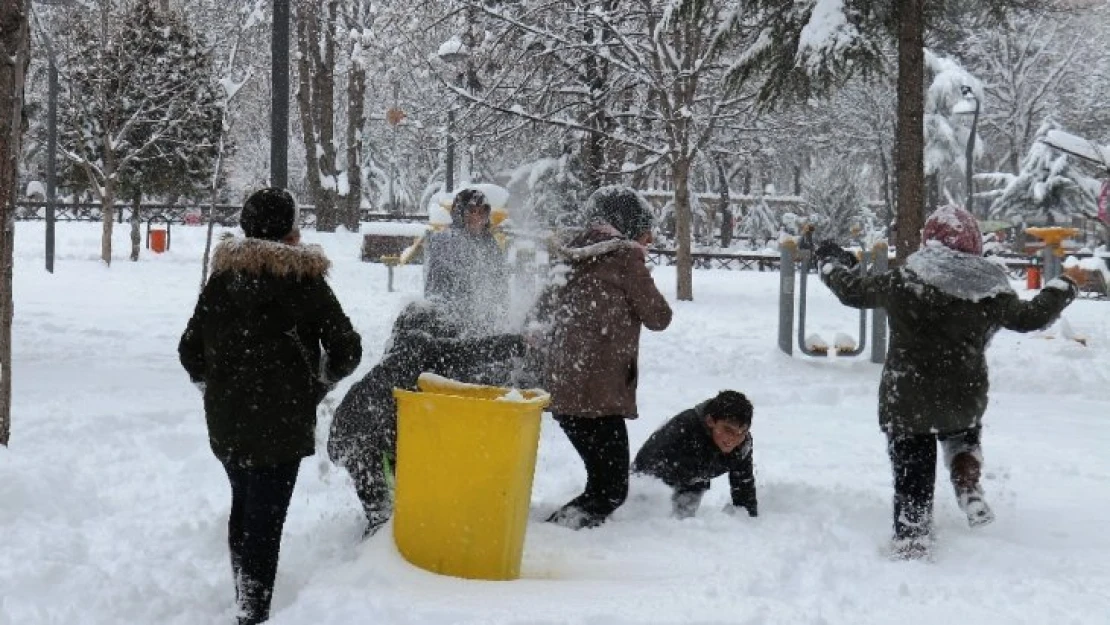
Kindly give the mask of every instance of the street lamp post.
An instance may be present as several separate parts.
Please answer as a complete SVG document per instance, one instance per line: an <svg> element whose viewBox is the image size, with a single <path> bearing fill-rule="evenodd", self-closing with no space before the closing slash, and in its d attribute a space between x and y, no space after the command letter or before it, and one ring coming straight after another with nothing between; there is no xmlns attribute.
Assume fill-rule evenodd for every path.
<svg viewBox="0 0 1110 625"><path fill-rule="evenodd" d="M47 53L48 63L47 157L46 170L45 258L45 269L53 274L56 248L56 194L57 184L56 163L57 141L57 103L59 87L56 56L49 32L42 24L36 11L33 17ZM40 4L58 6L72 4L71 0L34 0Z"/></svg>
<svg viewBox="0 0 1110 625"><path fill-rule="evenodd" d="M961 93L965 99L972 101L975 107L971 110L972 118L966 149L965 163L966 177L966 190L967 196L965 209L974 215L973 172L973 162L977 128L977 122L980 110L980 103L970 86L964 85L961 88Z"/></svg>
<svg viewBox="0 0 1110 625"><path fill-rule="evenodd" d="M455 101L453 100L447 112L447 131L445 155L445 191L449 193L454 189L455 152L456 148L455 129L456 120L455 109ZM455 67L468 61L470 56L470 49L457 37L453 37L440 45L437 55L440 59ZM464 87L465 73L458 73L455 82L456 86Z"/></svg>
<svg viewBox="0 0 1110 625"><path fill-rule="evenodd" d="M270 185L274 187L287 188L288 164L289 94L289 33L290 11L289 0L274 0L273 15L273 27L271 37L271 89L271 114Z"/></svg>

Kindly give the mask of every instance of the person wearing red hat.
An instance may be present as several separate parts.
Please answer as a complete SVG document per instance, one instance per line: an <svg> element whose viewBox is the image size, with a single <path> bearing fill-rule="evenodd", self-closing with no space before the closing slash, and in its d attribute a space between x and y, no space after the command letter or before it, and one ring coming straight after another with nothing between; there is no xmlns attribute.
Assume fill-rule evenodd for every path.
<svg viewBox="0 0 1110 625"><path fill-rule="evenodd" d="M932 212L923 228L921 249L909 255L902 266L880 274L863 274L853 267L856 258L831 241L824 241L815 251L822 280L844 304L856 308L886 308L890 326L888 350L880 384L878 407L880 424L887 437L894 482L892 555L908 559L928 556L932 543L931 531L938 441L959 503L973 528L994 520L979 482L983 458L980 443L982 418L988 403L988 373L984 350L999 327L1025 333L1047 327L1078 294L1077 283L1067 276L1049 282L1033 300L1020 300L1000 266L982 257L982 238L975 217L958 206L944 206Z"/></svg>

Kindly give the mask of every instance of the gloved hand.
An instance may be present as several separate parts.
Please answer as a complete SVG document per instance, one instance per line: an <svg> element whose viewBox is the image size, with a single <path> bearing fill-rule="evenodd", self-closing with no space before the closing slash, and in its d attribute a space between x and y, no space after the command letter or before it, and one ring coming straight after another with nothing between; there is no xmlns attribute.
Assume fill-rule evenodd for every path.
<svg viewBox="0 0 1110 625"><path fill-rule="evenodd" d="M1064 269L1062 275L1070 279L1081 289L1086 283L1088 279L1088 273L1078 265L1074 265Z"/></svg>
<svg viewBox="0 0 1110 625"><path fill-rule="evenodd" d="M828 262L837 262L848 268L853 268L858 262L856 256L843 248L830 239L826 239L820 243L814 252L814 256L817 258L819 263L824 264Z"/></svg>

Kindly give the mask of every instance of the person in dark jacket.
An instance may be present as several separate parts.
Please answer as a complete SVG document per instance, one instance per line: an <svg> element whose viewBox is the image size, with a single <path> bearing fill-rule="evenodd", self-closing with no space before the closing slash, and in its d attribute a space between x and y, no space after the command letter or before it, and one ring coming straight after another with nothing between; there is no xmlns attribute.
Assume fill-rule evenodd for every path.
<svg viewBox="0 0 1110 625"><path fill-rule="evenodd" d="M695 515L704 494L709 490L712 479L728 473L731 488L732 510L744 509L751 518L758 515L756 490L754 478L753 441L750 432L753 408L744 394L726 389L712 398L678 414L653 433L637 453L632 466L633 473L653 476L674 489L672 497L673 513L677 518L687 518Z"/></svg>
<svg viewBox="0 0 1110 625"><path fill-rule="evenodd" d="M202 387L211 449L224 467L233 490L229 524L229 544L241 624L261 623L268 618L284 522L302 458L313 454L317 404L337 381L354 371L361 357L361 341L325 279L330 263L319 246L291 244L296 211L292 197L284 189L268 188L253 193L243 207L240 220L246 238L225 237L214 249L211 275L204 287L179 344L179 359L193 381Z"/></svg>
<svg viewBox="0 0 1110 625"><path fill-rule="evenodd" d="M1076 283L1067 277L1049 282L1037 296L1027 302L1017 297L1001 267L983 258L980 232L974 217L960 207L948 206L935 210L926 221L920 250L908 256L903 266L878 275L863 275L850 267L855 258L830 241L823 242L816 251L822 279L844 304L856 308L886 308L890 326L888 351L879 389L879 420L888 440L888 450L894 474L894 556L909 558L924 557L929 551L938 440L941 444L958 501L973 527L994 519L980 484L982 457L979 435L988 398L987 344L1000 327L1025 333L1047 327L1078 294Z"/></svg>
<svg viewBox="0 0 1110 625"><path fill-rule="evenodd" d="M645 266L645 245L651 240L652 214L645 200L629 187L611 186L597 189L587 203L588 227L571 235L568 243L556 251L565 266L564 279L544 290L530 316L543 345L544 387L552 397L549 409L586 465L587 481L584 492L554 513L548 520L575 529L597 526L605 521L627 498L629 470L629 449L625 420L637 417L638 352L641 327L660 332L670 324L673 312Z"/></svg>
<svg viewBox="0 0 1110 625"><path fill-rule="evenodd" d="M351 476L368 521L366 533L371 534L390 518L392 510L390 486L397 441L397 407L392 391L396 388L414 390L420 373L427 372L469 383L489 364L508 360L523 353L524 343L519 335L493 335L460 339L458 325L437 306L426 302L413 302L404 308L395 321L390 339L380 362L348 391L335 412L327 445L329 456L336 464L345 468Z"/></svg>
<svg viewBox="0 0 1110 625"><path fill-rule="evenodd" d="M425 297L436 302L471 334L491 334L502 330L507 318L509 290L507 263L504 253L494 237L491 228L491 207L485 195L478 189L464 189L455 196L451 209L452 223L448 229L430 234L425 243Z"/></svg>

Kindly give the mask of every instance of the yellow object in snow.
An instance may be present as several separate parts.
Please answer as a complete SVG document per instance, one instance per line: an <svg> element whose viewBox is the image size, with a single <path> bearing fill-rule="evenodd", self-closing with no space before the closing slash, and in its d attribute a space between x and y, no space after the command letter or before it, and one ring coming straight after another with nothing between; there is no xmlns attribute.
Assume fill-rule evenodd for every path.
<svg viewBox="0 0 1110 625"><path fill-rule="evenodd" d="M427 373L420 375L417 392L394 389L398 413L398 431L393 532L400 553L412 564L437 573L472 579L507 580L519 578L542 412L550 397L540 390L513 391L498 387L463 384Z"/></svg>

